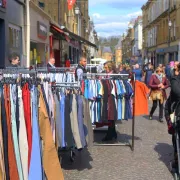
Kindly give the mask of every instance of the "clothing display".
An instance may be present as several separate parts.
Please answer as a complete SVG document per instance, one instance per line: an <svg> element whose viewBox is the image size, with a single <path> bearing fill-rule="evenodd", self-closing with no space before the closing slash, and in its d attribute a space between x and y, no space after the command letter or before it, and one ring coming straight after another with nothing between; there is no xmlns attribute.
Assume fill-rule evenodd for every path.
<svg viewBox="0 0 180 180"><path fill-rule="evenodd" d="M90 115L92 123L108 122L109 120L113 121L118 120L125 120L132 119L132 102L133 90L132 86L128 80L114 79L116 80L104 79L86 79L84 80L83 80L81 85L82 87L82 91L85 98L89 100L90 104Z"/></svg>
<svg viewBox="0 0 180 180"><path fill-rule="evenodd" d="M55 118L55 114L49 118L48 111L44 100L46 97L43 93L43 86L38 85L30 80L28 79L24 81L22 79L21 83L17 83L10 78L6 81L4 77L3 82L0 86L0 117L1 121L0 126L0 179L5 180L33 180L35 179L40 180L44 179L44 172L46 179L51 180L62 180L64 179L55 145L53 135L53 131L55 128L55 126L52 122ZM51 102L50 103L51 105L48 104L49 109L54 109L52 108L56 106ZM53 95L50 94L51 99ZM49 90L48 93L49 96Z"/></svg>

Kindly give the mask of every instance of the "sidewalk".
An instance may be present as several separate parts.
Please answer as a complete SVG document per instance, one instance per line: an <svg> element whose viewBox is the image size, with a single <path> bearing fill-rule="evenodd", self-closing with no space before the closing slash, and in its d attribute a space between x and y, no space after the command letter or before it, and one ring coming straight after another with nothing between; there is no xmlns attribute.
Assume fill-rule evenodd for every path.
<svg viewBox="0 0 180 180"><path fill-rule="evenodd" d="M168 169L169 167L169 163L173 158L173 150L171 142L171 136L167 132L167 126L165 122L161 123L157 121L158 117L156 112L154 120L148 120L148 117L136 117L135 124L135 149L133 153L129 147L121 147L123 146L116 147L112 146L108 147L99 146L94 146L87 151L77 152L77 156L74 163L70 163L68 155L63 161L63 165L65 180L173 180L172 176ZM130 140L131 136L131 120L129 121L123 121L123 124L118 124L118 139L122 141ZM95 139L101 139L105 134L99 133L95 133Z"/></svg>

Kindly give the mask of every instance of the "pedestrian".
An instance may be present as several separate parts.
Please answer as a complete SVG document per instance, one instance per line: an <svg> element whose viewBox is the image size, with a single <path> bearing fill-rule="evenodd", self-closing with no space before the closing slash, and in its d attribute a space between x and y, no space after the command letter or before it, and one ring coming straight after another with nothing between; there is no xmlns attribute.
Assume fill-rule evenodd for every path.
<svg viewBox="0 0 180 180"><path fill-rule="evenodd" d="M149 119L152 120L152 117L157 107L158 102L159 104L159 121L162 122L163 122L163 104L166 99L166 92L165 90L169 87L169 83L164 73L163 72L162 68L158 67L155 72L151 77L149 84L149 86L151 89L150 98L153 102L153 104L152 108L150 112Z"/></svg>
<svg viewBox="0 0 180 180"><path fill-rule="evenodd" d="M168 63L165 68L165 72L166 76L170 82L170 75L171 77L170 73L171 75L171 70L170 63Z"/></svg>
<svg viewBox="0 0 180 180"><path fill-rule="evenodd" d="M171 82L171 78L179 74L178 69L179 62L177 61L174 62L174 67L171 69L170 74L170 80Z"/></svg>
<svg viewBox="0 0 180 180"><path fill-rule="evenodd" d="M108 127L108 131L106 135L102 140L103 141L109 141L115 139L117 139L117 135L115 127L115 119L108 119L109 123ZM115 65L111 62L106 62L104 65L105 72L108 74L112 74L116 73L116 72L115 68L116 69ZM114 109L115 107L115 101L114 104L112 104L111 105L111 109L113 106L114 105ZM104 97L106 98L110 98L108 96ZM113 113L113 112L114 111L110 112Z"/></svg>
<svg viewBox="0 0 180 180"><path fill-rule="evenodd" d="M14 52L10 54L9 57L10 66L8 67L19 67L20 65L20 58L18 54Z"/></svg>
<svg viewBox="0 0 180 180"><path fill-rule="evenodd" d="M153 71L153 67L151 63L149 63L147 67L146 69L145 67L145 83L149 88L149 82L154 70Z"/></svg>
<svg viewBox="0 0 180 180"><path fill-rule="evenodd" d="M87 61L87 59L83 56L82 56L79 61L79 63L75 71L75 77L76 81L82 80L83 78L83 73L87 73L86 67Z"/></svg>
<svg viewBox="0 0 180 180"><path fill-rule="evenodd" d="M55 69L55 58L50 58L49 63L48 61L47 68L50 69Z"/></svg>
<svg viewBox="0 0 180 180"><path fill-rule="evenodd" d="M139 81L142 81L142 77L143 75L142 71L139 66L139 64L135 64L133 71L132 71L135 75L135 79Z"/></svg>
<svg viewBox="0 0 180 180"><path fill-rule="evenodd" d="M177 149L176 144L175 131L173 125L173 119L171 119L170 115L173 114L174 111L177 104L178 103L180 102L180 69L180 64L178 64L177 67L176 71L176 75L171 78L171 90L170 95L167 101L166 100L165 109L165 116L168 128L168 133L172 135L172 141L174 149L174 162L172 164L172 168L177 170L178 166L178 162ZM180 106L177 107L176 112L180 113ZM178 115L179 117L180 115L180 114Z"/></svg>

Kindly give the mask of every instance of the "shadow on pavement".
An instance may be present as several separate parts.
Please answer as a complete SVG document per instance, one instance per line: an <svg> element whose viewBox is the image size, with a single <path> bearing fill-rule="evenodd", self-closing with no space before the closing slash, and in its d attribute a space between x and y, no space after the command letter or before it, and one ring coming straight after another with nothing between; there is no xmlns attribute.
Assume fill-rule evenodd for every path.
<svg viewBox="0 0 180 180"><path fill-rule="evenodd" d="M82 171L86 169L92 169L92 167L90 163L92 160L93 162L93 160L90 153L89 152L87 148L84 148L84 149L80 151L76 150L75 151L74 150L75 154L74 162L71 161L70 156L70 151L61 152L60 155L61 161L61 165L63 169L67 170L71 170L75 169L79 171Z"/></svg>
<svg viewBox="0 0 180 180"><path fill-rule="evenodd" d="M127 134L125 134L119 133L117 130L117 138L118 136L117 140L109 141L108 142L109 143L131 143L132 136ZM94 143L98 143L102 144L102 140L106 135L107 131L94 131ZM134 139L137 140L143 140L140 138L135 136ZM104 142L104 143L108 143L106 142Z"/></svg>
<svg viewBox="0 0 180 180"><path fill-rule="evenodd" d="M169 170L170 164L170 163L173 159L173 155L174 149L173 151L173 146L165 143L157 143L154 149L158 154L159 156L159 160L163 162L167 167Z"/></svg>
<svg viewBox="0 0 180 180"><path fill-rule="evenodd" d="M149 120L149 116L147 115L143 116L143 118L147 119L145 120L154 121L159 121L159 116L154 115L152 118L152 120Z"/></svg>

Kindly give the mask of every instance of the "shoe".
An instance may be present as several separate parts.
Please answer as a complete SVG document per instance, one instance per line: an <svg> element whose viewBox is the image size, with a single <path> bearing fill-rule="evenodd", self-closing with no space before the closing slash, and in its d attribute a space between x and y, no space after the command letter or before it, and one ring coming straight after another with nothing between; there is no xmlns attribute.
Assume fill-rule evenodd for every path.
<svg viewBox="0 0 180 180"><path fill-rule="evenodd" d="M152 120L152 116L150 114L149 119L150 120Z"/></svg>

